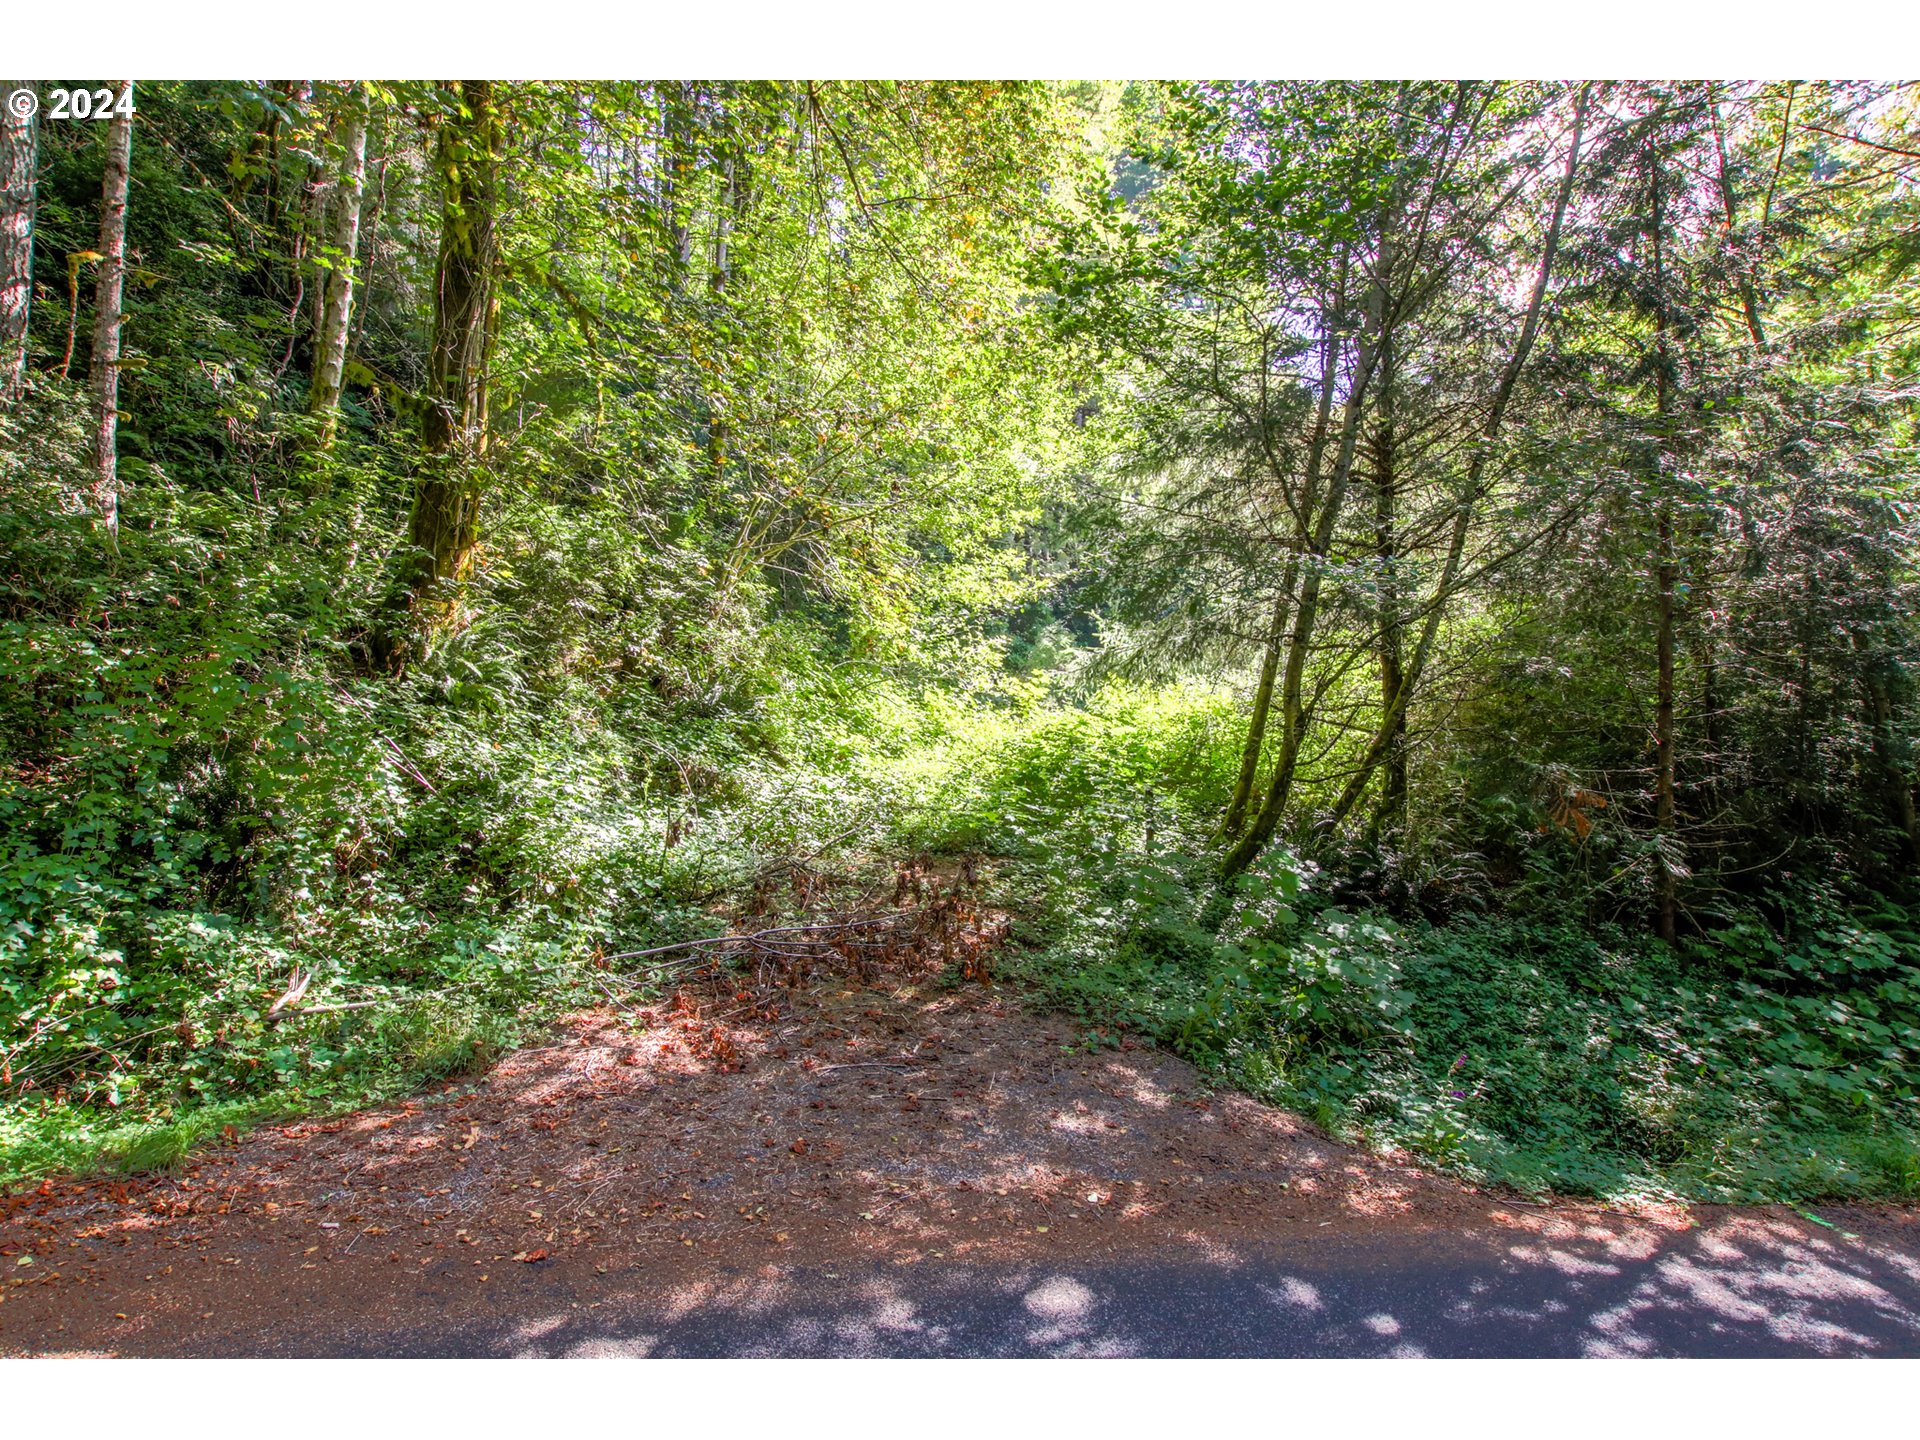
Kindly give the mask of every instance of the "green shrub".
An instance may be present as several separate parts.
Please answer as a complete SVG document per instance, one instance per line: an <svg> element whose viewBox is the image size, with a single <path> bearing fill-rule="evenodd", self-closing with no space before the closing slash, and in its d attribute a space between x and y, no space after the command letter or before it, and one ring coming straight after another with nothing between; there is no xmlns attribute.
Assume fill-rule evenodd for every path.
<svg viewBox="0 0 1920 1440"><path fill-rule="evenodd" d="M1020 820L975 833L1017 858L1004 872L1005 902L1021 919L1017 972L1045 1002L1081 1019L1093 1044L1130 1028L1348 1138L1406 1150L1474 1180L1609 1197L1655 1194L1716 1201L1920 1196L1920 931L1908 912L1884 899L1853 915L1835 894L1807 887L1769 904L1784 926L1745 910L1722 931L1676 950L1625 930L1495 913L1438 925L1337 908L1318 868L1278 845L1232 887L1220 886L1214 852L1195 822L1214 793L1167 763L1167 733L1122 737L1077 716L1050 719L974 773L973 790ZM1166 816L1155 849L1145 846L1147 814Z"/></svg>

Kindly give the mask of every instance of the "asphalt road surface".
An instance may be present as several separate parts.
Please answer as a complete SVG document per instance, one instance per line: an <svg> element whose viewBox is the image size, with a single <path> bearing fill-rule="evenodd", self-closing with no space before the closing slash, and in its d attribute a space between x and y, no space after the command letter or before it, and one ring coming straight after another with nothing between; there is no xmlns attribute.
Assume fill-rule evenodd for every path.
<svg viewBox="0 0 1920 1440"><path fill-rule="evenodd" d="M274 1324L153 1336L129 1348L179 1354L475 1356L1088 1356L1245 1357L1920 1356L1920 1259L1907 1226L1864 1236L1815 1229L1785 1212L1747 1213L1655 1241L1477 1234L1368 1239L1363 1233L1218 1254L992 1266L928 1262L861 1269L719 1265L674 1276L580 1274L537 1266L518 1266L484 1312L434 1314L430 1305L402 1305L379 1316L281 1313Z"/></svg>

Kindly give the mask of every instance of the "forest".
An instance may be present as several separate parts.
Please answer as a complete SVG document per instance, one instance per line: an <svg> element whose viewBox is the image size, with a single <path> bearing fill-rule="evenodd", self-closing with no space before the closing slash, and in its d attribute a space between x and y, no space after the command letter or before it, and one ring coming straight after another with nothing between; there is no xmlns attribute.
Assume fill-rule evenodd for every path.
<svg viewBox="0 0 1920 1440"><path fill-rule="evenodd" d="M854 876L962 862L1008 920L992 981L1063 1024L1080 1050L1150 1042L1345 1139L1521 1193L1723 1201L1920 1198L1920 435L1920 86L1873 83L312 81L0 83L0 799L0 1186L60 1171L153 1167L262 1118L363 1106L487 1064L572 1009L671 984L619 958L728 930L774 872Z"/></svg>

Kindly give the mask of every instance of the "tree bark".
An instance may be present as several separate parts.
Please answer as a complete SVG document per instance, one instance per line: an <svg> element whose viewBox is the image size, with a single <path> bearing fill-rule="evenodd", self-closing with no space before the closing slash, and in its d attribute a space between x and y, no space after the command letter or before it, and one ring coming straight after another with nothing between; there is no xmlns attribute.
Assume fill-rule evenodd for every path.
<svg viewBox="0 0 1920 1440"><path fill-rule="evenodd" d="M1290 560L1276 599L1271 625L1264 649L1262 666L1257 684L1240 768L1229 807L1221 825L1221 834L1228 839L1237 837L1243 827L1255 784L1270 711L1295 575L1295 564Z"/></svg>
<svg viewBox="0 0 1920 1440"><path fill-rule="evenodd" d="M377 157L371 163L373 177L369 186L363 183L363 209L360 227L360 247L363 256L356 261L356 289L365 290L371 286L375 269L380 261L380 219L386 191L386 177L391 156L388 152L387 134L384 123L370 134L368 141L369 152ZM359 353L363 345L369 309L363 297L360 303L352 307L352 317L346 355L348 359ZM365 274L368 286L358 286L359 274Z"/></svg>
<svg viewBox="0 0 1920 1440"><path fill-rule="evenodd" d="M277 263L284 261L284 275L269 280L286 299L287 337L274 377L276 383L292 364L303 335L312 335L307 284L310 248L318 237L321 207L309 184L315 162L303 148L296 148L292 178L282 174L286 137L276 116L271 128L268 187L265 193L270 277ZM286 81L277 87L288 109L298 113L312 101L313 81ZM286 241L284 253L274 242Z"/></svg>
<svg viewBox="0 0 1920 1440"><path fill-rule="evenodd" d="M33 239L37 186L37 137L35 116L16 116L4 98L30 86L26 81L0 81L0 404L11 405L25 391L31 298Z"/></svg>
<svg viewBox="0 0 1920 1440"><path fill-rule="evenodd" d="M309 413L320 421L317 443L322 450L330 447L335 436L349 338L365 170L367 117L361 88L357 83L348 95L342 120L341 161L334 187L332 225L326 238L328 267L324 289L324 302L309 398Z"/></svg>
<svg viewBox="0 0 1920 1440"><path fill-rule="evenodd" d="M1873 749L1886 786L1895 822L1905 836L1909 861L1920 865L1920 814L1916 810L1912 777L1901 753L1895 730L1892 700L1880 659L1870 658L1864 675L1873 719Z"/></svg>
<svg viewBox="0 0 1920 1440"><path fill-rule="evenodd" d="M91 496L105 523L110 538L117 538L118 508L117 446L118 390L123 295L126 264L126 230L132 127L132 115L116 113L108 128L98 245L101 257L97 277L90 385L95 415ZM132 80L120 82L129 91Z"/></svg>
<svg viewBox="0 0 1920 1440"><path fill-rule="evenodd" d="M676 296L684 291L687 273L692 263L692 232L689 220L689 191L693 167L691 151L697 92L691 81L669 84L663 137L665 153L662 180L664 210L669 240L670 288Z"/></svg>
<svg viewBox="0 0 1920 1440"><path fill-rule="evenodd" d="M741 202L737 161L731 157L724 162L720 202L716 210L712 265L709 280L709 293L716 303L722 302L732 274L731 234ZM713 483L718 487L724 482L730 437L723 402L717 401L710 388L707 406L709 464Z"/></svg>
<svg viewBox="0 0 1920 1440"><path fill-rule="evenodd" d="M1659 936L1670 945L1677 936L1678 839L1676 833L1674 702L1675 597L1677 579L1672 501L1664 494L1659 497L1656 518L1656 593L1655 822L1657 846L1657 924ZM1647 154L1651 193L1650 222L1654 294L1656 422L1655 484L1663 487L1668 452L1671 445L1672 373L1665 272L1664 185L1657 143L1650 143Z"/></svg>
<svg viewBox="0 0 1920 1440"><path fill-rule="evenodd" d="M1671 944L1677 936L1677 861L1668 851L1675 843L1674 643L1676 567L1673 551L1673 522L1671 506L1663 501L1658 515L1656 571L1657 578L1656 685L1655 738L1656 742L1655 825L1661 843L1658 858L1658 927L1661 938Z"/></svg>
<svg viewBox="0 0 1920 1440"><path fill-rule="evenodd" d="M1314 421L1310 434L1295 533L1276 604L1235 791L1219 833L1226 839L1237 839L1245 825L1247 808L1252 800L1270 718L1275 681L1289 634L1287 622L1295 597L1301 552L1312 544L1306 518L1313 513L1328 440L1341 345L1331 321L1322 325L1321 364ZM1343 257L1336 289L1344 293L1347 269ZM1284 486L1288 478L1285 473L1276 473L1275 479ZM1278 468L1278 461L1270 455L1270 462Z"/></svg>
<svg viewBox="0 0 1920 1440"><path fill-rule="evenodd" d="M1245 833L1222 862L1223 876L1230 878L1244 871L1272 839L1289 798L1307 723L1302 697L1305 668L1317 621L1326 560L1349 485L1368 388L1373 377L1386 308L1385 256L1370 288L1368 325L1362 332L1342 418L1339 443L1325 496L1311 539L1287 648L1281 684L1282 737L1273 775L1259 811Z"/></svg>
<svg viewBox="0 0 1920 1440"><path fill-rule="evenodd" d="M491 81L464 81L459 89L465 114L442 130L437 158L445 186L424 431L428 461L417 480L408 538L415 554L408 585L416 602L438 585L465 577L478 536L479 495L477 469L487 450L489 365L496 330L497 192L500 122Z"/></svg>
<svg viewBox="0 0 1920 1440"><path fill-rule="evenodd" d="M1406 736L1406 707L1400 700L1405 683L1398 587L1398 482L1393 405L1395 378L1390 350L1383 362L1381 386L1381 422L1373 443L1375 495L1375 555L1380 568L1378 659L1381 694L1384 785L1374 824L1375 831L1391 838L1397 835L1404 823L1407 795Z"/></svg>
<svg viewBox="0 0 1920 1440"><path fill-rule="evenodd" d="M1717 159L1716 181L1723 212L1723 232L1729 253L1735 258L1736 286L1750 338L1756 347L1764 349L1766 338L1759 311L1755 280L1758 256L1745 254L1737 233L1737 204L1725 142L1724 132L1716 86L1708 82L1708 111Z"/></svg>

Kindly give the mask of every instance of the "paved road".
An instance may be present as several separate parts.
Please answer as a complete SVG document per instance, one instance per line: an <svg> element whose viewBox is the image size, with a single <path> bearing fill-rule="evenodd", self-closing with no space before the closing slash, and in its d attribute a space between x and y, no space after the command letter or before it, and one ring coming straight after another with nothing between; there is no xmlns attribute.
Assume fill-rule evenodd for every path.
<svg viewBox="0 0 1920 1440"><path fill-rule="evenodd" d="M1263 1252L1109 1262L968 1267L937 1262L864 1270L720 1268L662 1285L638 1273L606 1278L523 1267L497 1299L505 1315L401 1318L365 1324L330 1315L187 1345L197 1353L483 1356L1761 1356L1920 1355L1920 1259L1908 1234L1854 1239L1767 1217L1745 1216L1659 1241L1483 1235L1288 1243Z"/></svg>

